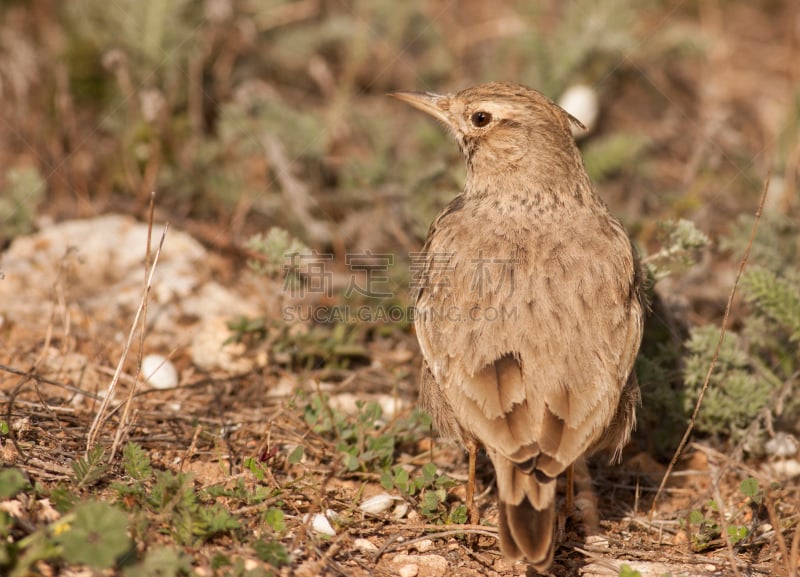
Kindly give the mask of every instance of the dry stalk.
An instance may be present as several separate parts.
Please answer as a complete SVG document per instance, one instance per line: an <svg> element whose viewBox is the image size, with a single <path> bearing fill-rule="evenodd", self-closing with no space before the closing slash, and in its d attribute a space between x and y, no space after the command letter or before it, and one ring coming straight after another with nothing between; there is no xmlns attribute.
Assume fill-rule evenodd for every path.
<svg viewBox="0 0 800 577"><path fill-rule="evenodd" d="M746 266L758 227L765 203L770 180L768 176L762 188L761 195L754 222L745 252L740 262L736 277L727 301L716 347L701 389L688 426L663 476L649 511L649 519L653 517L656 505L672 472L686 445L693 429L714 369L717 363L723 341L727 331L730 318L730 313L735 295L742 275Z"/></svg>
<svg viewBox="0 0 800 577"><path fill-rule="evenodd" d="M124 433L129 430L129 420L133 397L138 384L141 371L148 306L148 298L150 287L148 272L150 266L152 234L154 220L155 192L151 192L148 215L148 225L145 252L144 275L145 291L140 306L141 312L141 325L136 370L128 397L125 402L124 410L116 431L109 457L109 462L113 460ZM163 244L166 227L159 246L159 253ZM153 270L156 268L154 263Z"/></svg>
<svg viewBox="0 0 800 577"><path fill-rule="evenodd" d="M87 453L96 442L99 431L106 419L108 407L114 397L117 385L126 359L130 350L136 331L146 307L154 275L169 226L168 222L164 227L159 244L152 263L147 274L146 283L139 306L132 323L127 340L115 372L87 435L86 449ZM130 405L130 401L126 407L126 412L121 420L120 427L124 423ZM136 388L134 383L132 391Z"/></svg>

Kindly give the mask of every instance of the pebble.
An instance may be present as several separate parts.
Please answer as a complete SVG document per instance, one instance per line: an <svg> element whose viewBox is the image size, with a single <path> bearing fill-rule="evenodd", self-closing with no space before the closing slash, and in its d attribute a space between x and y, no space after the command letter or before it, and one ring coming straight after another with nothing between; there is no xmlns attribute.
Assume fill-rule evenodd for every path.
<svg viewBox="0 0 800 577"><path fill-rule="evenodd" d="M384 492L364 500L359 506L359 509L364 512L376 515L383 513L393 506L395 498Z"/></svg>
<svg viewBox="0 0 800 577"><path fill-rule="evenodd" d="M377 546L367 539L363 538L356 538L353 543L355 549L363 553L372 553L378 550Z"/></svg>
<svg viewBox="0 0 800 577"><path fill-rule="evenodd" d="M336 532L331 525L327 517L320 513L316 513L312 519L311 526L314 531L318 533L330 536L335 536ZM308 515L305 515L303 519L306 523L308 519Z"/></svg>
<svg viewBox="0 0 800 577"><path fill-rule="evenodd" d="M406 567L416 567L417 572L412 575L422 577L442 577L448 572L448 563L446 559L439 555L430 554L422 555L416 555L398 554L392 560L392 564L400 567L399 571Z"/></svg>
<svg viewBox="0 0 800 577"><path fill-rule="evenodd" d="M168 358L158 354L151 354L144 357L142 361L141 372L146 382L156 389L167 389L177 387L178 383L178 374L176 368Z"/></svg>
<svg viewBox="0 0 800 577"><path fill-rule="evenodd" d="M431 539L425 539L417 542L415 545L416 550L421 553L425 553L429 551L433 548L434 544Z"/></svg>
<svg viewBox="0 0 800 577"><path fill-rule="evenodd" d="M791 457L797 454L800 444L796 438L790 434L782 432L777 432L774 437L766 442L764 447L767 454L772 456L781 457Z"/></svg>
<svg viewBox="0 0 800 577"><path fill-rule="evenodd" d="M419 567L414 564L409 564L400 568L398 572L401 577L416 577L419 572Z"/></svg>

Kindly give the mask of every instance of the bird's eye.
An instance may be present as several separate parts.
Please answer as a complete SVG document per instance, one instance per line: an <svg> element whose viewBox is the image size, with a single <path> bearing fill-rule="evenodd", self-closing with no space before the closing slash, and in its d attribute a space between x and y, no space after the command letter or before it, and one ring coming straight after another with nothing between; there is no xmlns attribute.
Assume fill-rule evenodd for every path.
<svg viewBox="0 0 800 577"><path fill-rule="evenodd" d="M472 114L471 119L472 124L476 127L484 127L490 123L492 119L492 115L488 112L482 111L478 111Z"/></svg>

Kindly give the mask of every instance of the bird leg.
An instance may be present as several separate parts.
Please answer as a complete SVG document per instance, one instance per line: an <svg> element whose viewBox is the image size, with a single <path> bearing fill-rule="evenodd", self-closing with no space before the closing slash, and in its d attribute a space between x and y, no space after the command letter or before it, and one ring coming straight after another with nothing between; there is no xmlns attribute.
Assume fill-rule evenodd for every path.
<svg viewBox="0 0 800 577"><path fill-rule="evenodd" d="M577 460L574 464L575 472L575 484L577 488L577 492L574 503L579 511L584 527L584 532L586 536L594 536L600 534L599 521L598 498L593 488L591 476L588 467L586 459L582 457Z"/></svg>
<svg viewBox="0 0 800 577"><path fill-rule="evenodd" d="M566 480L565 501L564 508L565 516L568 518L572 516L574 512L574 465L569 465L566 470Z"/></svg>
<svg viewBox="0 0 800 577"><path fill-rule="evenodd" d="M474 500L476 471L477 449L477 442L471 441L467 445L468 455L468 478L466 490L466 506L470 524L478 524L480 519L479 512L475 506Z"/></svg>

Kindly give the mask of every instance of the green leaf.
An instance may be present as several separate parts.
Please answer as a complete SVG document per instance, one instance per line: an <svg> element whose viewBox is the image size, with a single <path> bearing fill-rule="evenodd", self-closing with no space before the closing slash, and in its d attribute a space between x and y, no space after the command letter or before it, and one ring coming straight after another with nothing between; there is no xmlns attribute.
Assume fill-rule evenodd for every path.
<svg viewBox="0 0 800 577"><path fill-rule="evenodd" d="M288 462L291 464L296 464L300 463L304 455L304 450L303 446L299 445L293 449L288 458Z"/></svg>
<svg viewBox="0 0 800 577"><path fill-rule="evenodd" d="M197 521L193 530L194 534L204 539L208 539L216 535L237 529L240 525L239 521L231 515L227 508L218 504L211 506L205 506L197 508Z"/></svg>
<svg viewBox="0 0 800 577"><path fill-rule="evenodd" d="M746 272L742 279L742 286L747 300L755 304L759 311L781 325L787 330L792 341L800 341L800 289L793 283L764 268L756 267Z"/></svg>
<svg viewBox="0 0 800 577"><path fill-rule="evenodd" d="M243 462L243 466L252 473L257 480L262 481L265 479L265 473L263 469L255 458L251 457L247 457ZM290 461L291 463L291 456Z"/></svg>
<svg viewBox="0 0 800 577"><path fill-rule="evenodd" d="M286 549L282 543L275 541L259 541L253 544L253 548L259 559L266 562L275 567L280 567L289 564L290 558Z"/></svg>
<svg viewBox="0 0 800 577"><path fill-rule="evenodd" d="M468 514L467 507L463 505L457 505L451 512L449 516L448 522L454 524L463 524L467 522L468 518Z"/></svg>
<svg viewBox="0 0 800 577"><path fill-rule="evenodd" d="M269 507L265 514L265 520L268 526L274 531L278 533L282 533L285 532L286 528L285 520L283 511L275 507Z"/></svg>
<svg viewBox="0 0 800 577"><path fill-rule="evenodd" d="M748 534L748 529L744 526L734 526L728 526L728 532L729 538L732 544L736 544L746 538Z"/></svg>
<svg viewBox="0 0 800 577"><path fill-rule="evenodd" d="M380 479L380 483L383 488L387 491L389 491L394 488L394 480L391 472L386 470L381 472Z"/></svg>
<svg viewBox="0 0 800 577"><path fill-rule="evenodd" d="M139 444L130 441L123 450L123 467L126 473L136 481L144 481L149 480L152 476L152 468L149 456Z"/></svg>
<svg viewBox="0 0 800 577"><path fill-rule="evenodd" d="M127 532L128 518L125 513L107 503L97 502L87 502L77 506L73 514L67 515L53 527L54 540L63 546L63 556L68 562L85 564L97 569L104 569L112 567L116 559L126 552L132 544Z"/></svg>
<svg viewBox="0 0 800 577"><path fill-rule="evenodd" d="M761 503L762 496L758 482L755 478L749 477L741 482L740 487L740 492L757 503Z"/></svg>
<svg viewBox="0 0 800 577"><path fill-rule="evenodd" d="M438 514L439 505L444 501L439 491L429 490L424 493L424 494L420 504L420 508L423 515L430 516Z"/></svg>
<svg viewBox="0 0 800 577"><path fill-rule="evenodd" d="M10 468L0 471L0 499L7 499L13 497L28 486L28 483L23 474L19 469L14 468Z"/></svg>
<svg viewBox="0 0 800 577"><path fill-rule="evenodd" d="M394 476L394 484L396 488L400 491L404 493L414 493L410 490L414 487L409 483L409 474L407 470L400 466L395 466L393 470Z"/></svg>
<svg viewBox="0 0 800 577"><path fill-rule="evenodd" d="M103 460L105 451L103 447L98 445L89 451L86 457L72 462L71 464L74 475L73 480L78 488L88 487L94 484L105 475L108 469L108 465Z"/></svg>
<svg viewBox="0 0 800 577"><path fill-rule="evenodd" d="M641 573L633 568L626 564L622 564L619 570L619 577L642 577Z"/></svg>
<svg viewBox="0 0 800 577"><path fill-rule="evenodd" d="M689 523L693 524L698 525L702 524L705 520L705 518L701 511L697 510L693 510L688 514L688 519Z"/></svg>
<svg viewBox="0 0 800 577"><path fill-rule="evenodd" d="M191 569L191 564L188 558L181 552L175 548L165 547L159 547L148 552L144 560L134 566L125 568L122 573L126 577L176 577L182 574L188 574Z"/></svg>

